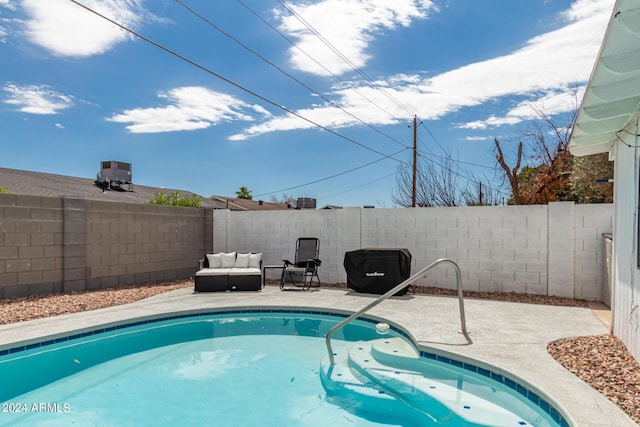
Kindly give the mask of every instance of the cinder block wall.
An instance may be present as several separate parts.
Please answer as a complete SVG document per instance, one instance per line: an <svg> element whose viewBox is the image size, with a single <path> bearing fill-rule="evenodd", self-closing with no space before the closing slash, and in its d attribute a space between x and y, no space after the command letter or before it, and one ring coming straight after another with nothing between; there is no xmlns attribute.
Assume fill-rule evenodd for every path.
<svg viewBox="0 0 640 427"><path fill-rule="evenodd" d="M63 288L63 272L64 268L63 247L63 206L62 199L4 194L0 194L0 297L35 294L61 292Z"/></svg>
<svg viewBox="0 0 640 427"><path fill-rule="evenodd" d="M187 278L194 274L197 261L212 244L213 228L211 210L207 209L117 203L68 198L50 198L0 194L0 298L33 294L67 292L88 289L96 289L126 284L139 284Z"/></svg>
<svg viewBox="0 0 640 427"><path fill-rule="evenodd" d="M321 279L326 282L343 283L346 279L343 262L345 252L366 247L399 247L409 249L412 254L412 271L417 271L439 258L450 258L461 266L465 290L498 291L554 295L599 300L606 278L605 245L601 234L612 230L613 205L575 205L571 203L553 203L547 206L477 207L422 209L374 209L348 208L339 210L234 212L230 211L105 202L68 198L53 198L0 194L0 297L62 292L188 278L194 274L197 260L210 251L263 251L265 265L281 265L283 258L293 258L297 237L320 237ZM450 268L442 265L431 272L417 284L455 288L455 276Z"/></svg>
<svg viewBox="0 0 640 427"><path fill-rule="evenodd" d="M613 205L576 205L570 201L546 205L522 206L397 209L375 209L349 208L336 210L253 212L239 212L219 210L213 212L213 251L261 251L266 265L279 265L283 258L293 259L297 237L318 237L320 241L320 256L323 262L320 272L321 281L343 284L347 280L343 265L344 252L366 247L408 248L412 255L412 272L416 272L439 258L450 258L461 267L464 289L491 292L511 292L561 296L599 300L605 277L602 272L606 269L604 241L601 234L612 230ZM455 272L444 264L437 267L417 284L455 289Z"/></svg>

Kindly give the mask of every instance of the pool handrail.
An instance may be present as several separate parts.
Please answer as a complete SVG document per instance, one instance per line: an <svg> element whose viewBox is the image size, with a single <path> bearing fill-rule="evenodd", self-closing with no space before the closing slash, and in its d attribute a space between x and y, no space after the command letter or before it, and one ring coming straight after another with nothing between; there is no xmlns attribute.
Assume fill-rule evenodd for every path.
<svg viewBox="0 0 640 427"><path fill-rule="evenodd" d="M437 260L410 277L379 297L374 301L348 317L330 329L326 336L325 340L331 366L335 365L335 359L331 344L331 338L336 331L340 329L353 320L406 287L414 283L427 272L433 268L441 264L446 263L450 264L454 269L456 274L457 292L459 303L461 327L461 333L467 336L468 332L466 328L466 322L464 309L463 292L461 278L461 272L459 266L453 261L449 259L443 258Z"/></svg>

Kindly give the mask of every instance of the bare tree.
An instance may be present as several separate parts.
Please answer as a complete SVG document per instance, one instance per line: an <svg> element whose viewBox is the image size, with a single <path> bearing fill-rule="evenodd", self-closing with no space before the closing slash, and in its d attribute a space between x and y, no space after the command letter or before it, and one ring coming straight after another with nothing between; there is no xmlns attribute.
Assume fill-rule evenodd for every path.
<svg viewBox="0 0 640 427"><path fill-rule="evenodd" d="M461 194L466 206L494 206L499 205L501 199L498 191L487 183L475 177L473 179L461 193Z"/></svg>
<svg viewBox="0 0 640 427"><path fill-rule="evenodd" d="M523 204L522 198L520 195L520 191L518 179L518 172L520 168L522 158L523 146L522 142L519 142L517 156L516 165L511 169L507 164L498 140L494 139L496 151L496 159L498 163L503 170L511 187L514 204L519 205Z"/></svg>
<svg viewBox="0 0 640 427"><path fill-rule="evenodd" d="M280 198L274 195L270 196L270 201L274 203L290 204L291 206L295 206L297 201L297 199L292 195L288 195L290 194L283 193Z"/></svg>
<svg viewBox="0 0 640 427"><path fill-rule="evenodd" d="M514 204L542 204L553 201L574 199L569 182L569 177L572 166L573 159L567 149L572 129L577 116L578 99L576 89L572 87L573 101L573 108L562 114L551 115L544 107L535 104L530 106L535 118L529 122L527 128L520 132L520 137L525 141L528 153L523 160L523 143L519 142L516 166L510 169L506 162L499 141L495 139L496 158L511 186ZM533 166L519 169L523 161Z"/></svg>
<svg viewBox="0 0 640 427"><path fill-rule="evenodd" d="M535 119L529 122L527 127L520 134L521 138L528 142L528 146L532 154L530 157L535 165L545 165L551 167L558 153L566 152L572 129L577 117L579 102L577 94L577 88L570 88L573 99L573 104L570 110L564 113L552 115L542 106L537 104L532 104L530 107L534 115Z"/></svg>
<svg viewBox="0 0 640 427"><path fill-rule="evenodd" d="M417 166L416 189L416 207L432 207L459 206L463 204L458 183L459 175L456 162L449 152L444 157L434 160L421 155ZM396 188L392 197L393 203L399 206L409 207L412 205L413 173L412 167L408 165L398 165L396 175Z"/></svg>
<svg viewBox="0 0 640 427"><path fill-rule="evenodd" d="M417 166L416 189L416 207L444 207L463 206L498 205L500 199L499 192L484 180L474 177L469 178L459 172L458 161L447 151L443 157L431 158L421 155ZM412 187L413 169L408 165L401 165L397 167L396 178L396 188L392 198L393 203L398 206L410 207L412 203ZM467 181L465 186L461 186L461 181Z"/></svg>

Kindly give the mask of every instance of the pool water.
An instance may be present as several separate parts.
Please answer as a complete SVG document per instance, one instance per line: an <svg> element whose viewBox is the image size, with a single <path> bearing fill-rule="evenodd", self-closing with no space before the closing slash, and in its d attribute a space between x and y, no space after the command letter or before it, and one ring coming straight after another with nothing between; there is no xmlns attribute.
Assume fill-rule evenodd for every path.
<svg viewBox="0 0 640 427"><path fill-rule="evenodd" d="M59 426L79 425L84 426L235 426L246 425L269 426L426 426L430 425L471 426L492 425L479 424L451 415L449 424L441 424L442 417L435 422L430 416L381 391L374 391L369 405L358 395L344 395L327 390L320 379L321 362L326 356L324 337L329 329L343 318L337 316L270 313L255 313L238 315L211 315L156 321L119 329L107 328L82 337L16 349L0 358L1 402L0 425ZM558 426L553 420L517 393L509 393L508 387L475 374L432 360L424 360L419 363L444 387L445 383L459 384L458 394L465 390L493 394L511 410L518 409L521 422L513 427L537 425ZM354 341L365 342L380 338L371 322L356 321L335 335L335 346L340 349L350 346ZM399 331L392 331L389 337L400 336Z"/></svg>

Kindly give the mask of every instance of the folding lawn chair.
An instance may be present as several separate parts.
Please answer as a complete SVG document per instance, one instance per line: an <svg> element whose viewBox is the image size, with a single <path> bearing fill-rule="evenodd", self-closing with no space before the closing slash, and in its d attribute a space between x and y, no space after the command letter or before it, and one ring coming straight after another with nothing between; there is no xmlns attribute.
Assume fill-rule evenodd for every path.
<svg viewBox="0 0 640 427"><path fill-rule="evenodd" d="M285 259L282 273L280 286L281 290L287 290L296 289L291 287L287 288L289 284L307 291L311 287L319 287L321 284L318 275L318 268L321 264L321 260L318 259L319 253L319 238L304 237L297 239L294 262Z"/></svg>

